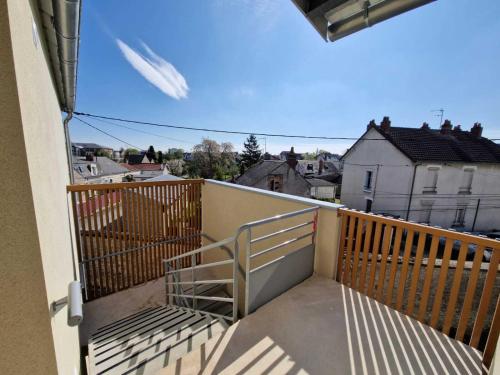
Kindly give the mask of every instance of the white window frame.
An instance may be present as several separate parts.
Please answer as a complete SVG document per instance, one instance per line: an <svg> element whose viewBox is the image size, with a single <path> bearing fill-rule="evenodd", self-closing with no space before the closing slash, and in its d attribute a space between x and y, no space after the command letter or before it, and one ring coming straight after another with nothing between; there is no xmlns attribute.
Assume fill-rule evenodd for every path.
<svg viewBox="0 0 500 375"><path fill-rule="evenodd" d="M434 202L435 201L421 201L420 204L421 209L419 217L419 222L422 223L429 224L430 222L431 217L432 213L432 209Z"/></svg>
<svg viewBox="0 0 500 375"><path fill-rule="evenodd" d="M441 166L437 165L429 165L426 170L426 174L424 180L424 184L422 193L425 194L436 194L437 192L437 186L439 178L439 171L441 170ZM432 186L427 186L427 181L429 177L428 177L430 172L435 172L434 181L432 182Z"/></svg>
<svg viewBox="0 0 500 375"><path fill-rule="evenodd" d="M463 169L461 184L459 187L458 192L460 194L471 194L472 185L474 178L474 173L477 169L477 167L473 166L464 166ZM471 179L467 178L467 173L472 173L470 174L470 178Z"/></svg>
<svg viewBox="0 0 500 375"><path fill-rule="evenodd" d="M453 224L454 227L461 227L465 226L465 220L467 209L467 205L458 205L456 210L454 219Z"/></svg>
<svg viewBox="0 0 500 375"><path fill-rule="evenodd" d="M373 188L373 183L374 171L372 170L365 170L363 185L363 190L366 192L371 192ZM368 179L368 175L370 172L370 177L369 182L370 182L369 186L367 185Z"/></svg>

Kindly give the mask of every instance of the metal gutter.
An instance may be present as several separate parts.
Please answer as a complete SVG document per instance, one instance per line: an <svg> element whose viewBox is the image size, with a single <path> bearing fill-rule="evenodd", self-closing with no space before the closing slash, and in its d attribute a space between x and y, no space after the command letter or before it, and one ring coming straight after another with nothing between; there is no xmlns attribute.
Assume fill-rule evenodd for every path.
<svg viewBox="0 0 500 375"><path fill-rule="evenodd" d="M78 56L80 31L81 0L39 0L39 5L42 16L42 22L46 39L51 62L51 69L57 90L62 111L71 113L75 110L77 77Z"/></svg>

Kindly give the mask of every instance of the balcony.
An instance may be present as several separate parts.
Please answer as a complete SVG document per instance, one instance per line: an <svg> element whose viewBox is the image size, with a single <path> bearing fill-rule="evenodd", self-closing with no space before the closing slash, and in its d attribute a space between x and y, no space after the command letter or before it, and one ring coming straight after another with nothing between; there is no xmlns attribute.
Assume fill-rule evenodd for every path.
<svg viewBox="0 0 500 375"><path fill-rule="evenodd" d="M331 373L333 368L340 373L442 372L477 373L490 366L500 330L500 314L498 310L500 241L345 209L338 205L214 181L183 180L171 182L155 182L70 186L76 228L81 281L84 286L85 316L81 331L82 345L89 345L90 373L142 372L146 373L243 372Z"/></svg>

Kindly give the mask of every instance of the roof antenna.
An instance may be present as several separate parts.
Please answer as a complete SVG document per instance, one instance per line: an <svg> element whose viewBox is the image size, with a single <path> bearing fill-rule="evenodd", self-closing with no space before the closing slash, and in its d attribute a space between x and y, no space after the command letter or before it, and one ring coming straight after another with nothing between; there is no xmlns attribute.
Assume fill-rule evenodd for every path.
<svg viewBox="0 0 500 375"><path fill-rule="evenodd" d="M431 110L431 112L440 112L434 115L437 117L440 117L440 120L439 127L441 127L443 119L444 113L444 109L442 108L439 109Z"/></svg>

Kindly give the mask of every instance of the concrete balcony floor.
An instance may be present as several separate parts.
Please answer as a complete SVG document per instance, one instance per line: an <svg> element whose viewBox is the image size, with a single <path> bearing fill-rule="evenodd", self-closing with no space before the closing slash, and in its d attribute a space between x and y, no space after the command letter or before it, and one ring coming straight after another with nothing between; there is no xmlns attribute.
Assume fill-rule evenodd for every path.
<svg viewBox="0 0 500 375"><path fill-rule="evenodd" d="M480 374L482 369L480 352L445 335L332 280L318 277L312 277L269 303L231 327L226 331L159 372L159 374L234 374L252 373L301 374L395 374L399 373L418 374Z"/></svg>

